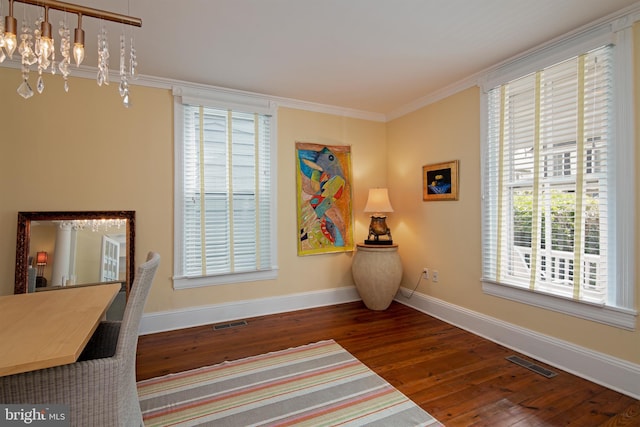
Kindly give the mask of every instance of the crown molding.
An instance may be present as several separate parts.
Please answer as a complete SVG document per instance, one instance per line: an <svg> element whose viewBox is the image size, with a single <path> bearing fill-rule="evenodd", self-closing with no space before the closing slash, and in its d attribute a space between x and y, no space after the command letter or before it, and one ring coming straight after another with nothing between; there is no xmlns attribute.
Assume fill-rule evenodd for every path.
<svg viewBox="0 0 640 427"><path fill-rule="evenodd" d="M128 81L129 86L142 86L172 91L174 87L188 88L192 91L200 90L204 92L216 91L234 95L257 97L268 100L271 104L275 106L328 114L358 119L380 122L386 122L385 114L360 110L293 99L222 87L146 75L140 75L136 78ZM98 68L84 65L73 69L71 78L82 78L94 80ZM18 60L14 59L5 61L0 67L9 68L20 70L22 66ZM118 72L111 70L109 74L110 82L118 82L120 78Z"/></svg>

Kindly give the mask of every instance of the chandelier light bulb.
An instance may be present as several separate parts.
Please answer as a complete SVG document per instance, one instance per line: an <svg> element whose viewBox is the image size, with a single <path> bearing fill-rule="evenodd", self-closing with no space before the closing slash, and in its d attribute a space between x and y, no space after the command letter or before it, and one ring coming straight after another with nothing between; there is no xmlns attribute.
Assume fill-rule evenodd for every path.
<svg viewBox="0 0 640 427"><path fill-rule="evenodd" d="M15 34L7 33L5 31L5 48L8 55L11 59L13 58L13 54L16 48L17 44L16 36Z"/></svg>
<svg viewBox="0 0 640 427"><path fill-rule="evenodd" d="M78 13L78 26L74 32L74 42L73 53L76 64L78 67L82 62L85 56L84 43L85 34L82 28L82 15Z"/></svg>
<svg viewBox="0 0 640 427"><path fill-rule="evenodd" d="M46 59L49 58L54 50L53 41L53 39L49 38L42 37L41 40L42 57Z"/></svg>
<svg viewBox="0 0 640 427"><path fill-rule="evenodd" d="M45 11L44 20L41 24L41 38L40 40L42 52L42 56L46 61L53 52L54 48L52 36L52 27L48 20L48 12L49 8L45 6Z"/></svg>
<svg viewBox="0 0 640 427"><path fill-rule="evenodd" d="M5 49L9 57L12 59L15 50L17 46L17 40L16 36L17 32L17 22L15 18L11 15L12 11L11 9L10 15L5 17L5 34L4 32Z"/></svg>
<svg viewBox="0 0 640 427"><path fill-rule="evenodd" d="M78 66L82 63L85 54L84 45L80 43L74 43L73 52L74 59L76 63L76 66Z"/></svg>

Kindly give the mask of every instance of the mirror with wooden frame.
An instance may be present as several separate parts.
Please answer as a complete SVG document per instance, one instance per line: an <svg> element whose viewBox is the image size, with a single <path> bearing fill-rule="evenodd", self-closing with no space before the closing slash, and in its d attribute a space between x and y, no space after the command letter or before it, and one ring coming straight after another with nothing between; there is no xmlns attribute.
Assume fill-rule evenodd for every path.
<svg viewBox="0 0 640 427"><path fill-rule="evenodd" d="M18 212L16 252L15 283L15 294L58 288L71 285L85 285L108 282L123 282L127 297L134 277L135 245L135 211L46 211L44 212Z"/></svg>

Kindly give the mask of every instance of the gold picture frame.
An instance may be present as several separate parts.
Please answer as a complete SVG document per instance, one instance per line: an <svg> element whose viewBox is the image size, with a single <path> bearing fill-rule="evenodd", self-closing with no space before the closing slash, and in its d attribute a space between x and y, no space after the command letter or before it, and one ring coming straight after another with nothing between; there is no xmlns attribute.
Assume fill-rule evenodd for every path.
<svg viewBox="0 0 640 427"><path fill-rule="evenodd" d="M452 161L428 165L423 166L422 170L423 188L423 201L458 200L459 186L459 160Z"/></svg>

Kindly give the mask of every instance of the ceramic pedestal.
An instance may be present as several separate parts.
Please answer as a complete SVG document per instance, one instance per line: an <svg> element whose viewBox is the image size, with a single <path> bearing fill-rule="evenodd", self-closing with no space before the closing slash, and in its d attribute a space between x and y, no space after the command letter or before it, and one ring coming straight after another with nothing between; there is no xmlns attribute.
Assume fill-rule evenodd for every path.
<svg viewBox="0 0 640 427"><path fill-rule="evenodd" d="M385 310L390 305L398 290L402 279L402 266L398 251L398 245L367 245L357 244L357 249L353 259L352 273L357 290L366 306L372 310Z"/></svg>

